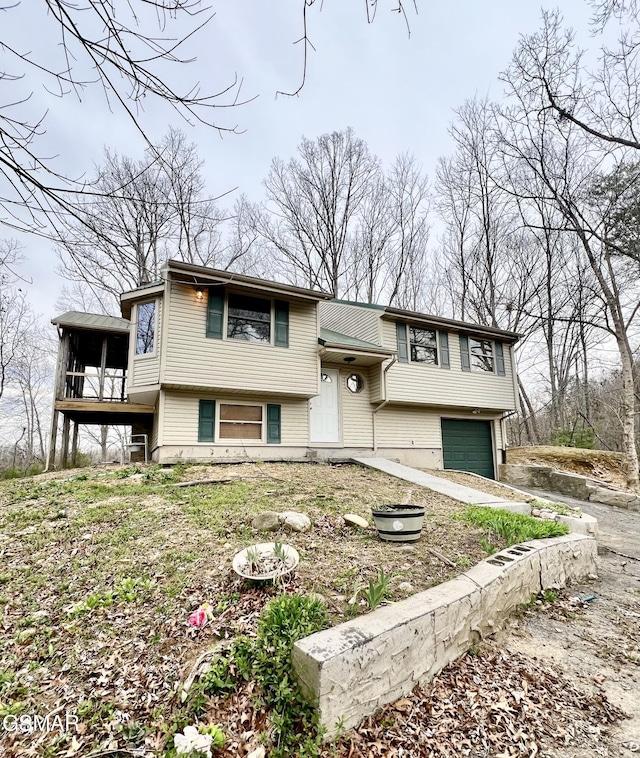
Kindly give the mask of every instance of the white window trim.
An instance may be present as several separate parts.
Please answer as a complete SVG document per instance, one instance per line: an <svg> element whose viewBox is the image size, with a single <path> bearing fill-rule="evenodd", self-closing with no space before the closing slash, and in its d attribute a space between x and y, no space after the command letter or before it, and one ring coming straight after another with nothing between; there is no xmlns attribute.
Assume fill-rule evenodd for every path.
<svg viewBox="0 0 640 758"><path fill-rule="evenodd" d="M270 346L275 347L275 298L263 297L260 295L249 295L245 292L231 290L225 293L223 319L223 340L236 344ZM240 295L262 299L270 303L270 337L269 342L256 340L244 340L228 336L229 300L229 295Z"/></svg>
<svg viewBox="0 0 640 758"><path fill-rule="evenodd" d="M133 335L133 360L141 360L155 358L158 354L158 298L153 298L140 301L135 303L135 317ZM138 320L139 306L151 303L154 303L154 343L153 350L148 353L137 353Z"/></svg>
<svg viewBox="0 0 640 758"><path fill-rule="evenodd" d="M216 402L215 443L222 444L229 446L236 444L243 445L261 445L266 444L266 431L267 427L266 418L266 409L267 403L235 400L218 400ZM242 422L230 422L221 418L222 414L221 409L223 405L243 405L255 407L261 407L262 411L261 430L261 439L250 438L248 439L240 438L222 438L220 435L220 423L244 423ZM243 422L249 424L257 424L258 422Z"/></svg>

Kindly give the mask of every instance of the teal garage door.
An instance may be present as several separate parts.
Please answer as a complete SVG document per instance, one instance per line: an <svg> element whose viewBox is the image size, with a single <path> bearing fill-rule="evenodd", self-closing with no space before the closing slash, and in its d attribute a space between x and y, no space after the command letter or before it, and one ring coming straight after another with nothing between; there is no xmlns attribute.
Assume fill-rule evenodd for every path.
<svg viewBox="0 0 640 758"><path fill-rule="evenodd" d="M493 479L494 474L492 436L490 421L451 419L442 419L442 439L444 468L471 472Z"/></svg>

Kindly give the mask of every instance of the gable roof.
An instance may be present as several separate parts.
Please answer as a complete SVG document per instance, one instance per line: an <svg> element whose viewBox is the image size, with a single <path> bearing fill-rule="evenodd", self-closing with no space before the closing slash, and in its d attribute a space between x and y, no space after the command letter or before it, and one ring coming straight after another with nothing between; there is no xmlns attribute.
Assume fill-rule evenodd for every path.
<svg viewBox="0 0 640 758"><path fill-rule="evenodd" d="M220 270L174 260L169 260L164 270L170 278L194 286L209 286L213 284L238 285L256 291L290 298L317 301L332 299L333 295L323 291L305 288L245 275L226 270Z"/></svg>
<svg viewBox="0 0 640 758"><path fill-rule="evenodd" d="M85 329L95 331L105 331L112 332L129 333L130 327L130 321L126 319L100 314L96 314L74 311L69 311L52 319L51 323L57 326L78 329Z"/></svg>

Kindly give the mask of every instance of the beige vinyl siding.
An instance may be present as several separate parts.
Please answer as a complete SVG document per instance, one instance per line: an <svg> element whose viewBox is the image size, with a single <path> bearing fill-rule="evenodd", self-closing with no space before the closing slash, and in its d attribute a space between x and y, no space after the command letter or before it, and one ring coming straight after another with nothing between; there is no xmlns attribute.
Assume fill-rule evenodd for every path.
<svg viewBox="0 0 640 758"><path fill-rule="evenodd" d="M503 446L502 431L502 425L500 419L495 419L493 422L495 445L497 450L501 450Z"/></svg>
<svg viewBox="0 0 640 758"><path fill-rule="evenodd" d="M160 365L160 358L162 346L162 309L163 305L162 298L155 298L156 316L154 342L154 352L150 354L135 355L137 306L134 310L134 319L132 323L130 339L130 349L132 353L131 377L128 383L130 387L139 387L149 385L155 385L159 383ZM149 302L147 299L141 302Z"/></svg>
<svg viewBox="0 0 640 758"><path fill-rule="evenodd" d="M319 307L321 327L362 340L376 344L380 344L381 335L380 326L380 318L382 311L378 309L331 302L320 302Z"/></svg>
<svg viewBox="0 0 640 758"><path fill-rule="evenodd" d="M318 393L317 324L315 302L291 301L289 315L289 348L230 339L214 339L206 337L207 298L197 301L194 287L172 282L167 332L164 342L166 353L162 384L177 384L228 390L249 391L298 395L309 397Z"/></svg>
<svg viewBox="0 0 640 758"><path fill-rule="evenodd" d="M386 406L376 413L376 442L378 447L402 447L441 448L441 439L440 416L432 411L416 407L402 407Z"/></svg>
<svg viewBox="0 0 640 758"><path fill-rule="evenodd" d="M505 376L479 371L462 372L459 339L458 334L448 333L450 369L419 363L395 363L387 373L387 399L393 402L402 402L435 405L474 407L501 410L511 410L515 408L514 385L512 375L511 348L504 344ZM383 325L383 339L385 347L396 349L396 323L385 321Z"/></svg>
<svg viewBox="0 0 640 758"><path fill-rule="evenodd" d="M379 403L382 399L382 380L384 367L386 363L372 366L369 371L370 375L369 385L370 387L370 396L369 398L371 403Z"/></svg>
<svg viewBox="0 0 640 758"><path fill-rule="evenodd" d="M273 396L239 396L196 393L173 392L165 391L164 396L162 444L192 446L200 444L211 447L213 443L198 443L198 419L200 399L216 400L216 419L218 419L220 403L247 402L253 401L257 404L276 403L281 405L281 445L294 446L306 446L308 442L308 401L304 399L284 399ZM234 445L234 441L226 440L220 445Z"/></svg>
<svg viewBox="0 0 640 758"><path fill-rule="evenodd" d="M345 447L371 447L373 443L373 427L372 414L373 408L370 402L370 371L366 368L359 368L355 367L351 369L340 369L340 376L342 423L342 442ZM363 391L355 394L349 391L347 384L348 377L354 373L360 375L364 381Z"/></svg>

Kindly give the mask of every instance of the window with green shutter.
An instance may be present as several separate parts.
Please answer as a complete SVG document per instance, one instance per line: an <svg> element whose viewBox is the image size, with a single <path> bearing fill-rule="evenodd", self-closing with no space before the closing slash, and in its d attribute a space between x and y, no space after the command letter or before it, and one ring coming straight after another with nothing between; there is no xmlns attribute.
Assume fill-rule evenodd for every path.
<svg viewBox="0 0 640 758"><path fill-rule="evenodd" d="M199 400L199 414L198 437L198 442L214 442L215 436L215 400Z"/></svg>
<svg viewBox="0 0 640 758"><path fill-rule="evenodd" d="M267 404L267 444L281 444L281 405L277 404Z"/></svg>

